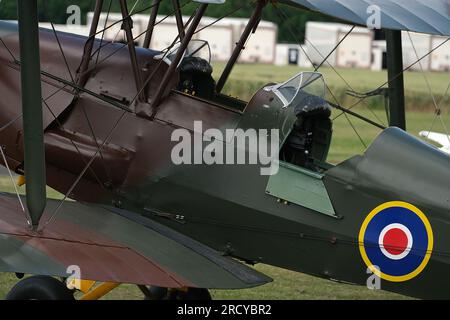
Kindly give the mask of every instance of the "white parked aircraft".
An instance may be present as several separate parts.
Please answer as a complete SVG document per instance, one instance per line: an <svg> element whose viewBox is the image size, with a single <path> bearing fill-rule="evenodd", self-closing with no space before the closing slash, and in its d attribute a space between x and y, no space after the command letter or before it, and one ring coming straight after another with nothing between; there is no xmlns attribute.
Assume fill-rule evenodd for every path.
<svg viewBox="0 0 450 320"><path fill-rule="evenodd" d="M446 153L450 154L450 136L449 136L445 134L438 133L426 131L422 131L421 133L420 131L420 136L437 143L442 146L440 150Z"/></svg>

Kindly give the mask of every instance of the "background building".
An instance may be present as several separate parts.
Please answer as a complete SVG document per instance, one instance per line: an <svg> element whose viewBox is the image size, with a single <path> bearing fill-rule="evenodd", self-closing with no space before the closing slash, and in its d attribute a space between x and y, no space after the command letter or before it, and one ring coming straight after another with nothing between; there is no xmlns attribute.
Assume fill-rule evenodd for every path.
<svg viewBox="0 0 450 320"><path fill-rule="evenodd" d="M306 54L306 45L290 44L277 44L276 49L276 56L275 65L279 66L292 65L297 65L304 68L311 68L312 65Z"/></svg>
<svg viewBox="0 0 450 320"><path fill-rule="evenodd" d="M256 63L273 64L278 66L287 65L297 65L302 68L310 68L321 63L346 35L350 30L352 26L338 23L314 22L307 22L305 34L305 44L277 44L278 29L275 23L265 21L261 21L256 33L252 34L241 55L239 62L244 63ZM360 27L356 27L330 56L327 60L331 66L339 68L357 68L377 70L386 69L386 42L375 35L373 31ZM411 70L416 71L450 71L450 41L445 44L426 57L429 52L447 40L447 38L423 34L403 32L403 54L405 67L412 65ZM193 39L206 40L210 45L212 61L226 62L229 58L249 20L241 18L228 18L218 21L214 18L205 17ZM164 50L171 45L178 34L178 30L175 17L158 16L157 21L161 21L155 28L150 48L157 50ZM104 36L105 41L125 42L125 34L121 27L122 15L117 13L109 13L107 25L105 23L107 14L103 13L100 18L98 30L108 27ZM137 45L142 45L145 37L145 33L148 23L148 15L134 15L133 33ZM93 16L92 12L87 15L87 25L55 25L56 30L87 36ZM41 27L52 29L51 25L47 23L40 23ZM424 57L420 64L414 64L419 58ZM184 22L188 21L189 17L183 17ZM98 39L103 35L99 34Z"/></svg>
<svg viewBox="0 0 450 320"><path fill-rule="evenodd" d="M211 56L213 61L227 61L247 24L248 20L241 18L227 18L214 23L218 19L203 17L198 33L192 39L199 39L208 41L211 49ZM276 24L265 21L261 21L256 33L252 34L246 45L246 48L240 56L240 62L249 63L262 63L273 64L275 60L278 32ZM178 34L178 30L175 17L158 16L157 21L164 20L155 27L150 48L157 50L163 50L170 46ZM122 19L121 14L115 13L110 13L108 17L108 22L106 26L113 26L105 32L105 39L111 41L125 41L125 36L124 31L120 29L122 23L116 23ZM138 15L133 16L133 34L136 39L136 43L142 45L145 37L143 34L147 28L149 19L148 15ZM100 18L98 31L104 28L107 14L103 13ZM93 12L88 13L87 24L90 25L93 17ZM189 17L184 16L182 21L187 22Z"/></svg>
<svg viewBox="0 0 450 320"><path fill-rule="evenodd" d="M372 42L373 36L371 31L365 28L356 27L330 56L327 60L331 66L341 68L362 68L367 69L371 68L372 62ZM306 27L306 39L305 43L308 55L315 65L319 65L323 60L338 44L350 30L352 26L336 23L307 22Z"/></svg>

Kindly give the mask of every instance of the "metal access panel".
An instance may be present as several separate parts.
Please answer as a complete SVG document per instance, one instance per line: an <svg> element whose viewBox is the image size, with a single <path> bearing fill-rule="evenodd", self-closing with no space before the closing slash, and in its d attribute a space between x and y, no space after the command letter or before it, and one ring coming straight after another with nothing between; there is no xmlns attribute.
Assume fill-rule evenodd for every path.
<svg viewBox="0 0 450 320"><path fill-rule="evenodd" d="M266 190L266 193L283 200L305 207L332 217L337 217L327 191L323 182L323 175L308 170L285 162L280 161L280 165L278 173L270 177Z"/></svg>

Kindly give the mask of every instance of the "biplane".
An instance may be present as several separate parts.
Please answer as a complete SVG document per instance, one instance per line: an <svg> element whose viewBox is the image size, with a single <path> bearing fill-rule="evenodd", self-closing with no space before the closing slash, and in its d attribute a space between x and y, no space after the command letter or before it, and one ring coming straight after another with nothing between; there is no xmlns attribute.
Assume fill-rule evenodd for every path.
<svg viewBox="0 0 450 320"><path fill-rule="evenodd" d="M450 298L450 228L450 157L436 148L405 132L405 111L401 31L450 36L450 4L444 0L282 0L278 1L256 0L243 3L255 8L219 80L214 80L208 54L208 43L194 38L208 6L222 5L223 1L195 0L197 8L187 22L182 19L183 4L174 0L173 6L179 33L170 47L162 51L149 49L161 0L152 0L144 45L137 47L133 35L133 15L126 0L119 0L126 43L113 43L100 37L107 26L98 25L106 1L96 0L93 20L88 37L38 28L37 0L18 0L18 23L0 21L0 136L2 164L26 185L26 195L0 194L0 271L32 276L20 280L8 294L8 299L74 299L74 292L64 281L78 268L76 289L83 292L81 299L97 299L121 284L136 284L149 299L208 299L208 289L241 289L263 285L273 280L249 266L263 263L335 281L365 286L371 273L380 278L383 290L421 298ZM377 123L336 102L326 100L327 84L319 70L301 72L285 82L266 84L247 102L224 94L223 89L248 39L257 29L262 14L270 5L283 16L282 6L318 12L352 24L366 26L370 4L380 8L380 28L386 32L388 69L389 128ZM172 139L173 131L183 128L192 135L208 136L214 130L279 130L277 162L276 174L262 176L259 164L175 164L170 157L177 142ZM335 166L326 161L333 136L333 122L330 116L333 108L380 128L380 134L365 152ZM210 136L202 142L207 151L208 140L226 148L233 138L220 140ZM65 195L63 200L47 199L46 185ZM202 132L196 132L195 121L202 121Z"/></svg>

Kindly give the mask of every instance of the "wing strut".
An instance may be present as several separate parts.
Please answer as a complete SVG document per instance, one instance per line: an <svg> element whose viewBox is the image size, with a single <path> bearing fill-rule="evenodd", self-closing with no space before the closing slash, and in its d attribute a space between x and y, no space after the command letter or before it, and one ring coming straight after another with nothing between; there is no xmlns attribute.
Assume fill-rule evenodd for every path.
<svg viewBox="0 0 450 320"><path fill-rule="evenodd" d="M42 102L39 43L38 15L37 4L37 0L18 0L18 7L20 49L21 63L21 86L23 119L24 137L24 160L26 179L26 191L27 205L33 229L36 229L46 206L46 176L43 123Z"/></svg>
<svg viewBox="0 0 450 320"><path fill-rule="evenodd" d="M188 46L197 28L200 23L203 16L208 6L208 3L202 3L199 7L197 12L184 38L179 47L176 55L174 59L171 63L163 78L155 95L152 102L152 113L151 118L153 119L156 114L158 106L165 90L173 74L176 70L184 55L184 53Z"/></svg>
<svg viewBox="0 0 450 320"><path fill-rule="evenodd" d="M402 38L401 31L395 30L386 30L387 52L387 61L389 86L389 99L390 121L389 125L398 127L406 131L405 107L404 86L403 66L402 45Z"/></svg>
<svg viewBox="0 0 450 320"><path fill-rule="evenodd" d="M173 5L175 13L176 22L177 24L177 28L179 33L180 41L182 41L185 36L184 24L181 10L179 0L172 0Z"/></svg>
<svg viewBox="0 0 450 320"><path fill-rule="evenodd" d="M124 20L122 26L125 31L126 35L127 43L134 75L136 87L138 94L138 98L142 103L147 101L145 90L143 90L143 82L138 60L137 58L133 35L132 31L132 27L133 21L129 13L126 0L120 0L120 4L122 16Z"/></svg>
<svg viewBox="0 0 450 320"><path fill-rule="evenodd" d="M251 33L255 32L261 18L262 11L266 4L267 4L267 0L259 0L256 5L256 7L238 43L237 43L232 55L225 68L216 86L217 93L221 93L235 64L237 61Z"/></svg>
<svg viewBox="0 0 450 320"><path fill-rule="evenodd" d="M97 30L98 26L103 5L103 0L96 0L94 14L90 29L89 37L85 45L82 61L79 68L77 76L77 84L83 88L88 80L89 76L88 70L91 59L92 52L95 41L95 37Z"/></svg>
<svg viewBox="0 0 450 320"><path fill-rule="evenodd" d="M152 7L147 29L144 42L143 47L148 49L150 46L154 29L161 0L154 0L153 4L152 2Z"/></svg>

